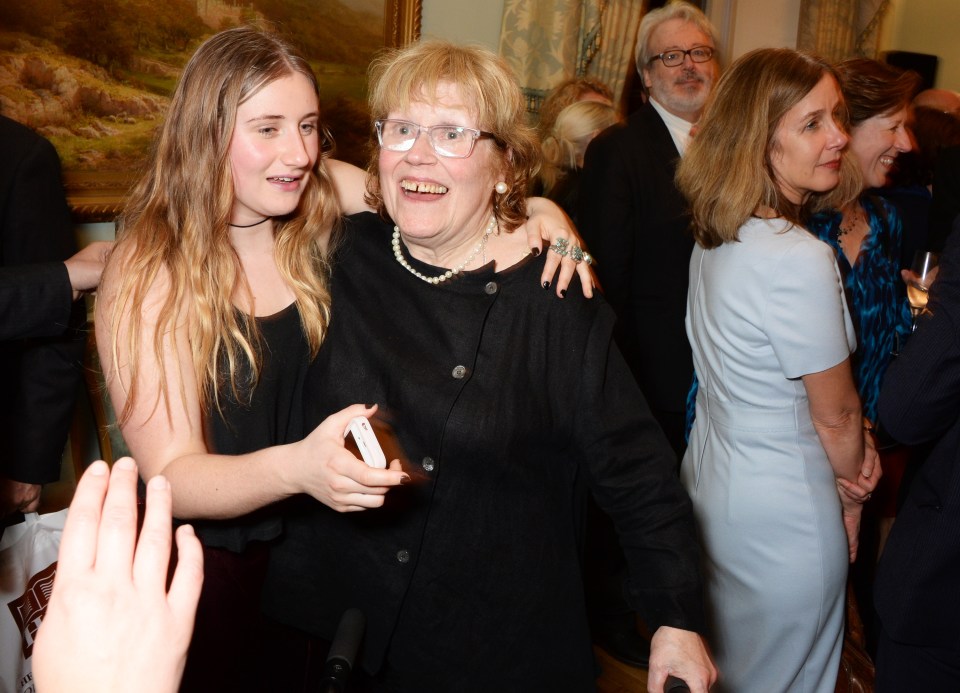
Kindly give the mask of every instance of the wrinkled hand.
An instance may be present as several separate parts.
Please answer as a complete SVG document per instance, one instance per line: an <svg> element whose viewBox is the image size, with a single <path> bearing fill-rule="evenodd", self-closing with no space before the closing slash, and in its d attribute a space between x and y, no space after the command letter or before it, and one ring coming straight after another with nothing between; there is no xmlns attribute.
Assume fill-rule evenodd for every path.
<svg viewBox="0 0 960 693"><path fill-rule="evenodd" d="M409 475L402 471L399 460L392 460L387 469L376 469L369 467L345 448L345 433L351 419L361 415L370 418L376 411L376 406L368 409L362 405L352 405L328 417L299 444L307 462L297 466L295 473L302 476L295 484L301 493L306 493L338 512L351 512L380 507L384 504L386 494L391 488L410 481Z"/></svg>
<svg viewBox="0 0 960 693"><path fill-rule="evenodd" d="M64 529L52 596L39 631L33 654L33 670L38 692L47 693L109 693L136 690L148 693L171 693L177 690L183 670L203 578L202 549L190 526L181 526L176 533L178 561L169 590L166 586L171 549L172 499L169 483L160 475L147 484L147 505L142 531L137 540L136 466L129 457L115 462L112 472L102 460L92 463L79 482Z"/></svg>
<svg viewBox="0 0 960 693"><path fill-rule="evenodd" d="M701 637L695 632L664 626L660 626L652 637L647 683L648 693L662 693L668 675L684 680L692 693L706 693L717 679L717 670L713 663Z"/></svg>
<svg viewBox="0 0 960 693"><path fill-rule="evenodd" d="M547 252L544 270L540 279L546 289L553 285L558 296L563 297L575 272L579 274L584 295L588 298L593 297L593 288L598 285L590 264L584 261L576 262L568 250L575 246L583 248L583 242L570 220L558 205L547 199L534 197L527 199L528 219L521 230L525 231L532 253L537 256L540 252ZM549 249L559 238L567 242L567 253L564 257ZM542 241L547 241L545 248Z"/></svg>
<svg viewBox="0 0 960 693"><path fill-rule="evenodd" d="M32 484L15 481L4 477L0 477L0 520L16 512L25 513L38 511L42 486L38 484Z"/></svg>
<svg viewBox="0 0 960 693"><path fill-rule="evenodd" d="M103 241L97 241L91 243L65 261L71 286L73 290L73 300L79 299L82 293L95 290L99 284L101 276L110 252L113 246L113 242Z"/></svg>

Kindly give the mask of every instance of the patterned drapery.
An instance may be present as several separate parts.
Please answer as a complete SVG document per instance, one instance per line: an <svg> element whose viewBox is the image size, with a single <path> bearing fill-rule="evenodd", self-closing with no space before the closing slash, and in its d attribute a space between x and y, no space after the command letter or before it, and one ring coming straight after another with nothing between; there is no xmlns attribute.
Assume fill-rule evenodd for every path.
<svg viewBox="0 0 960 693"><path fill-rule="evenodd" d="M609 0L603 13L601 33L603 39L601 49L591 64L587 73L603 81L614 91L614 102L619 104L628 73L635 68L634 52L638 27L642 17L645 13L646 3L638 0Z"/></svg>
<svg viewBox="0 0 960 693"><path fill-rule="evenodd" d="M813 52L831 61L836 61L855 56L877 58L880 25L890 5L890 0L802 0L798 34L798 48Z"/></svg>
<svg viewBox="0 0 960 693"><path fill-rule="evenodd" d="M567 78L575 76L588 76L601 80L613 90L616 102L620 99L628 70L633 61L633 46L644 3L633 0L506 0L502 22L499 51L516 73L529 98L531 111L536 111L543 96L550 88Z"/></svg>

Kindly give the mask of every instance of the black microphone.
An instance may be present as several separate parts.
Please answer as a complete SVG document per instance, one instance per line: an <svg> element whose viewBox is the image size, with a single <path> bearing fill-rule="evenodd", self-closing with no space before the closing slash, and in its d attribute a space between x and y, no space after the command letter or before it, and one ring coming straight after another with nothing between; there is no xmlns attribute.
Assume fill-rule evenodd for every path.
<svg viewBox="0 0 960 693"><path fill-rule="evenodd" d="M690 690L686 683L682 680L673 676L668 676L664 685L664 693L680 693L685 692L689 693Z"/></svg>
<svg viewBox="0 0 960 693"><path fill-rule="evenodd" d="M340 620L325 663L321 680L321 693L341 693L345 690L365 628L365 618L362 612L356 608L352 608L345 611Z"/></svg>

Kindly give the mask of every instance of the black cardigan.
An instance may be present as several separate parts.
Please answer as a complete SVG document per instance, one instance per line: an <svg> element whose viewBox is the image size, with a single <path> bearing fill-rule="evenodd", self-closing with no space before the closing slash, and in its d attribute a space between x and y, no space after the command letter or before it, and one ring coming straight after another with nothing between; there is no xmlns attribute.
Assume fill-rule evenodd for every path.
<svg viewBox="0 0 960 693"><path fill-rule="evenodd" d="M389 227L372 215L358 215L336 262L332 283L333 315L328 337L305 383L307 431L329 414L353 402L379 403L394 431L403 462L415 482L390 491L384 508L342 515L310 500L290 516L285 538L273 552L265 599L269 615L329 639L342 611L358 605L368 620L363 655L364 667L375 672L387 657L389 671L409 690L590 690L595 679L579 569L582 509L587 487L614 520L631 567L630 600L653 629L663 624L701 631L699 554L689 500L676 477L674 456L612 340L613 314L602 298L585 299L576 283L562 300L538 286L544 258L530 259L497 274L490 265L435 287L409 274L392 256ZM411 264L429 276L442 271L408 258Z"/></svg>

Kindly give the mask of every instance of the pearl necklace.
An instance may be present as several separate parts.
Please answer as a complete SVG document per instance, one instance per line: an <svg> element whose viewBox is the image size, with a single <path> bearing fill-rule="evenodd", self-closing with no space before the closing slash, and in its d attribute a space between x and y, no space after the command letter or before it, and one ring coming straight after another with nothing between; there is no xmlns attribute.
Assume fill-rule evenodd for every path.
<svg viewBox="0 0 960 693"><path fill-rule="evenodd" d="M468 257L457 266L436 277L429 277L421 273L412 267L404 257L400 245L400 232L399 227L395 225L392 237L393 254L398 263L419 279L430 284L437 285L450 279L464 270L485 248L489 237L497 225L496 217L492 215L483 235Z"/></svg>

